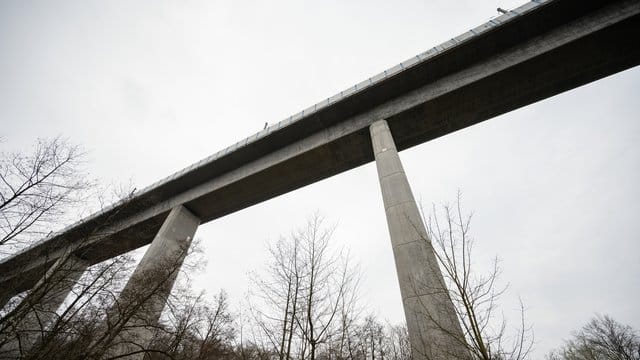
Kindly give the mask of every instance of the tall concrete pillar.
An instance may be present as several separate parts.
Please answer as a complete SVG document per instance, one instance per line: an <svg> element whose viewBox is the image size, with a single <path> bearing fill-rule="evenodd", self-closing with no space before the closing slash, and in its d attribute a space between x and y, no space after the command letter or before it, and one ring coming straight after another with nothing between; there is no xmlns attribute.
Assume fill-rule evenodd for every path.
<svg viewBox="0 0 640 360"><path fill-rule="evenodd" d="M90 264L86 261L72 254L67 254L56 261L32 289L19 306L12 320L12 329L9 333L10 338L3 340L1 355L10 357L14 356L20 357L29 352L33 345L40 341L47 332L58 316L56 312L66 299L77 282Z"/></svg>
<svg viewBox="0 0 640 360"><path fill-rule="evenodd" d="M380 120L369 126L392 246L414 360L423 359L469 359L464 343L464 337L430 241L402 165L390 130L385 120Z"/></svg>
<svg viewBox="0 0 640 360"><path fill-rule="evenodd" d="M108 351L117 355L127 354L143 350L149 345L153 335L153 327L157 324L194 235L201 220L183 206L178 206L171 211L123 290L117 302L110 312L112 323L115 319L116 324L111 324L123 330L116 336L118 345L114 351ZM127 359L143 358L144 353L139 353L134 356L127 357Z"/></svg>

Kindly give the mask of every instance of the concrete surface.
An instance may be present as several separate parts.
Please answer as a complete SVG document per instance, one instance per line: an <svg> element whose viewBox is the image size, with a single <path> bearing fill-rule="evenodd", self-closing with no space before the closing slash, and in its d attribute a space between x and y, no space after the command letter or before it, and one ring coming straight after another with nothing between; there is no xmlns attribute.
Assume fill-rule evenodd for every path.
<svg viewBox="0 0 640 360"><path fill-rule="evenodd" d="M154 328L157 324L184 259L200 222L198 218L181 205L172 210L124 288L116 304L110 311L110 320L114 323L110 327L117 323L125 327L115 340L120 343L116 355L125 354L139 350L147 346L152 338ZM131 359L144 357L144 352L132 357L126 357Z"/></svg>
<svg viewBox="0 0 640 360"><path fill-rule="evenodd" d="M393 137L386 121L380 120L371 125L370 130L375 158L395 262L413 355L413 359L470 359L464 343L464 335L460 326L453 304L450 299L434 252L394 143Z"/></svg>

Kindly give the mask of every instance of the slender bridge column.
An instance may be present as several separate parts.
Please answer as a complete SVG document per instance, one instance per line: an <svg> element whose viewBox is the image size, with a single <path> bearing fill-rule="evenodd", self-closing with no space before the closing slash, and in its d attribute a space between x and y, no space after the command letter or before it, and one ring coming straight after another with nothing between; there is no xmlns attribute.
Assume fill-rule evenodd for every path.
<svg viewBox="0 0 640 360"><path fill-rule="evenodd" d="M114 355L123 355L146 349L152 339L153 329L157 324L195 233L201 221L193 214L183 206L178 206L171 211L123 290L117 302L110 311L110 328L116 328L121 330L115 340L118 344ZM127 357L127 359L143 358L145 353L139 353L134 356Z"/></svg>
<svg viewBox="0 0 640 360"><path fill-rule="evenodd" d="M377 168L394 256L411 346L414 360L423 359L469 359L464 342L464 337L432 247L395 146L391 132L385 120L380 120L369 126Z"/></svg>
<svg viewBox="0 0 640 360"><path fill-rule="evenodd" d="M56 312L67 298L74 286L88 267L89 263L71 253L58 259L38 282L16 309L16 313L12 316L13 328L10 332L15 337L4 340L0 339L1 357L23 357L37 342L41 341L58 316Z"/></svg>

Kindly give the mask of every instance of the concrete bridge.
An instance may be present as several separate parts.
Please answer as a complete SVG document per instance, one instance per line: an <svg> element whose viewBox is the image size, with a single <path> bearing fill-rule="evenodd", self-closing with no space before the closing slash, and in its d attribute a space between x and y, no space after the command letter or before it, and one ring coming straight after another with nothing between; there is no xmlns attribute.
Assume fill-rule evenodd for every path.
<svg viewBox="0 0 640 360"><path fill-rule="evenodd" d="M180 240L162 235L167 228L177 227L185 238L192 238L198 224L207 222L361 165L376 160L411 338L414 343L419 339L420 320L411 320L411 298L424 296L405 283L414 275L439 284L442 279L437 269L425 272L436 262L429 247L419 247L420 260L412 259L402 248L422 236L417 209L395 150L403 150L637 65L640 61L640 0L535 0L521 6L324 100L138 192L134 195L68 227L0 262L0 306L15 294L32 288L57 261L69 253L88 266L151 243ZM451 307L444 300L430 299L442 308ZM139 268L152 261L145 256Z"/></svg>

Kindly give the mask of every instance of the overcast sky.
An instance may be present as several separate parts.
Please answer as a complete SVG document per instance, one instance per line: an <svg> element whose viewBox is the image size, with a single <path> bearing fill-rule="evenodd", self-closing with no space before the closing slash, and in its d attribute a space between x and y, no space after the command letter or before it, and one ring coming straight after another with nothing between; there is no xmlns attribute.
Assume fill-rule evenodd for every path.
<svg viewBox="0 0 640 360"><path fill-rule="evenodd" d="M130 181L140 189L261 129L265 122L273 123L490 19L498 7L511 8L521 5L521 0L401 1L344 0L338 1L45 1L0 1L0 134L3 150L26 149L39 137L63 136L88 149L90 172L104 183ZM457 189L462 189L464 206L474 212L473 235L476 240L476 261L480 267L496 254L502 259L504 281L511 284L502 306L512 320L520 296L536 332L535 358L539 358L596 313L605 313L640 329L640 238L640 123L638 119L640 69L632 69L402 152L401 157L416 197L426 205L454 200ZM379 316L399 323L403 315L375 166L369 164L201 226L196 235L203 240L208 269L196 279L196 286L213 292L226 288L233 302L240 302L248 288L247 273L266 261L265 243L302 225L317 210L338 226L334 239L349 250L364 272L362 300Z"/></svg>

